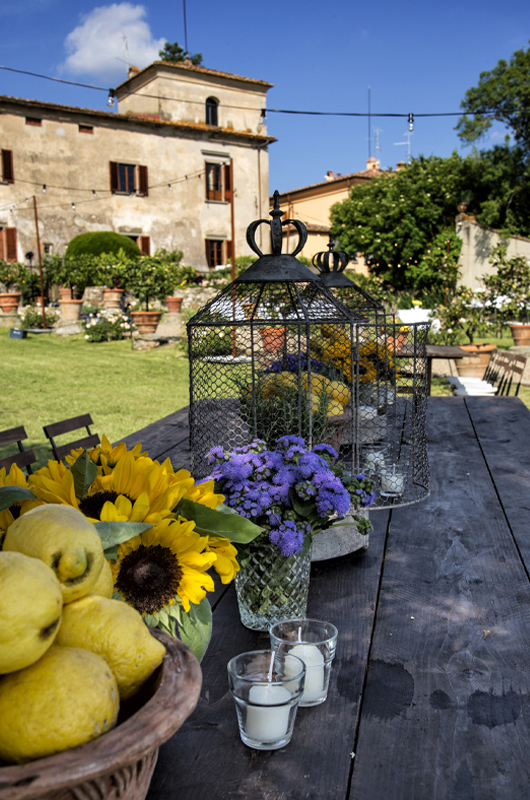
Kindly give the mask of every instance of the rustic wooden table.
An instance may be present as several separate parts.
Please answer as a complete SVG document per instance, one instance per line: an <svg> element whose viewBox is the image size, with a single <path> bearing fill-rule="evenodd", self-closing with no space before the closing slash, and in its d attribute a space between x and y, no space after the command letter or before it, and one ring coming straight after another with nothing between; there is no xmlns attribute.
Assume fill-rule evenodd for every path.
<svg viewBox="0 0 530 800"><path fill-rule="evenodd" d="M215 596L213 638L202 665L204 680L198 709L173 738L162 747L147 800L453 800L519 800L530 797L530 523L530 414L518 398L430 398L428 432L432 478L430 497L415 506L371 513L375 529L365 553L313 565L308 615L334 622L340 632L327 703L299 711L293 741L277 752L256 752L240 743L233 704L227 687L226 664L234 654L267 646L267 635L248 631L239 622L234 588L225 588ZM142 441L153 457L171 456L177 465L186 458L186 412L177 412L127 440Z"/></svg>

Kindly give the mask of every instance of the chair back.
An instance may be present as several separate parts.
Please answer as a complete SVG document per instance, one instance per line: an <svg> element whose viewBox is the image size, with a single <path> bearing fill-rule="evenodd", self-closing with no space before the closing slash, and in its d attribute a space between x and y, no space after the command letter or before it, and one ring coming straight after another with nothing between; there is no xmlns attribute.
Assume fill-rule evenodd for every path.
<svg viewBox="0 0 530 800"><path fill-rule="evenodd" d="M100 443L100 437L96 434L92 434L89 427L93 422L90 414L86 414L71 418L44 426L43 429L46 436L50 441L55 459L60 461L73 450L81 447L85 449L95 446ZM80 429L85 428L88 435L65 444L56 444L54 437Z"/></svg>
<svg viewBox="0 0 530 800"><path fill-rule="evenodd" d="M0 458L0 469L5 467L7 473L14 463L21 469L25 469L29 475L33 472L31 465L36 462L36 458L33 449L25 449L21 441L28 438L24 426L19 426L14 428L8 429L0 432L0 448L16 444L19 452L12 455Z"/></svg>

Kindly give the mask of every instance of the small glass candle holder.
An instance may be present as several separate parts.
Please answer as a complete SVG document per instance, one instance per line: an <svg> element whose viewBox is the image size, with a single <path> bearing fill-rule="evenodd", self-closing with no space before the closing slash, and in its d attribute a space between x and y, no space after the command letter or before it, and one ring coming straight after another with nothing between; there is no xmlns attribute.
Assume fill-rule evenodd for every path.
<svg viewBox="0 0 530 800"><path fill-rule="evenodd" d="M274 750L282 748L291 741L297 709L303 690L306 671L304 663L301 659L287 653L277 653L272 650L263 650L244 653L231 659L227 666L229 686L235 704L241 740L249 747L259 750Z"/></svg>
<svg viewBox="0 0 530 800"><path fill-rule="evenodd" d="M390 497L400 497L404 492L405 482L406 478L405 473L398 468L397 469L395 464L390 467L386 466L380 470L380 492L381 496Z"/></svg>
<svg viewBox="0 0 530 800"><path fill-rule="evenodd" d="M361 446L361 471L370 476L378 474L379 470L386 467L385 452L387 449L387 445L365 444Z"/></svg>
<svg viewBox="0 0 530 800"><path fill-rule="evenodd" d="M307 707L321 704L326 700L329 684L331 664L335 655L338 631L333 624L315 619L293 619L276 623L270 628L271 648L279 653L287 653L301 658L306 667L305 685L303 693L299 703L300 707Z"/></svg>

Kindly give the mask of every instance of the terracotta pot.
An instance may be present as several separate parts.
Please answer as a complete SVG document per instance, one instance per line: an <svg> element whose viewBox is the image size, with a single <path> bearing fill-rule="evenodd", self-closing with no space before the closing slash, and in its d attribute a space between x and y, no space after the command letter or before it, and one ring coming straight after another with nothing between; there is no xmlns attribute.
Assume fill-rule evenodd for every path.
<svg viewBox="0 0 530 800"><path fill-rule="evenodd" d="M166 297L165 299L169 313L180 313L183 300L183 297Z"/></svg>
<svg viewBox="0 0 530 800"><path fill-rule="evenodd" d="M478 345L461 345L462 348L470 353L470 357L464 357L455 361L459 376L483 378L491 356L497 349L496 345L488 344L480 344Z"/></svg>
<svg viewBox="0 0 530 800"><path fill-rule="evenodd" d="M530 346L530 324L511 324L509 326L516 346Z"/></svg>
<svg viewBox="0 0 530 800"><path fill-rule="evenodd" d="M161 311L138 311L134 312L131 312L136 328L139 333L155 333L161 317L162 313Z"/></svg>
<svg viewBox="0 0 530 800"><path fill-rule="evenodd" d="M199 698L202 677L200 667L196 659L181 642L155 630L154 635L167 647L164 661L136 696L121 706L118 726L89 743L50 757L23 765L0 767L0 798L17 800L78 800L82 798L97 798L101 800L145 800L157 758L159 746L175 733L194 710Z"/></svg>
<svg viewBox="0 0 530 800"><path fill-rule="evenodd" d="M387 337L387 342L389 347L393 349L395 347L396 351L401 351L405 345L407 338L407 333L399 333L396 338L391 336Z"/></svg>
<svg viewBox="0 0 530 800"><path fill-rule="evenodd" d="M114 308L121 309L121 301L123 296L124 290L122 289L115 288L113 289L103 289L103 301L104 307L108 309Z"/></svg>
<svg viewBox="0 0 530 800"><path fill-rule="evenodd" d="M285 343L286 333L285 328L281 327L275 328L260 328L260 332L265 350L274 351L282 349Z"/></svg>
<svg viewBox="0 0 530 800"><path fill-rule="evenodd" d="M80 314L83 302L82 300L65 299L58 302L61 308L62 316L64 320L72 321L76 321L80 319Z"/></svg>
<svg viewBox="0 0 530 800"><path fill-rule="evenodd" d="M16 311L20 303L21 297L21 292L10 292L8 293L0 293L0 309L5 313L11 313Z"/></svg>
<svg viewBox="0 0 530 800"><path fill-rule="evenodd" d="M59 290L60 299L63 300L68 300L72 299L72 292L70 287L60 287Z"/></svg>

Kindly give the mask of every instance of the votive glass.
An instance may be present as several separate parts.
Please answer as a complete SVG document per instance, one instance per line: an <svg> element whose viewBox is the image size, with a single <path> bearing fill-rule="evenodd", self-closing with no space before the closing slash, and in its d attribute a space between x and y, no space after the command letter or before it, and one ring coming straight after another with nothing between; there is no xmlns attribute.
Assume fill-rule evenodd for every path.
<svg viewBox="0 0 530 800"><path fill-rule="evenodd" d="M293 655L283 652L277 653L272 650L262 650L244 653L231 659L227 665L229 686L235 705L241 739L250 748L261 750L275 750L285 747L291 740L299 701L303 692L306 669L302 660Z"/></svg>
<svg viewBox="0 0 530 800"><path fill-rule="evenodd" d="M279 654L290 654L302 659L306 667L306 673L304 690L299 702L299 707L308 707L318 705L325 701L328 693L331 665L335 655L338 632L336 627L331 623L314 619L292 619L279 622L271 626L270 630L271 648Z"/></svg>

